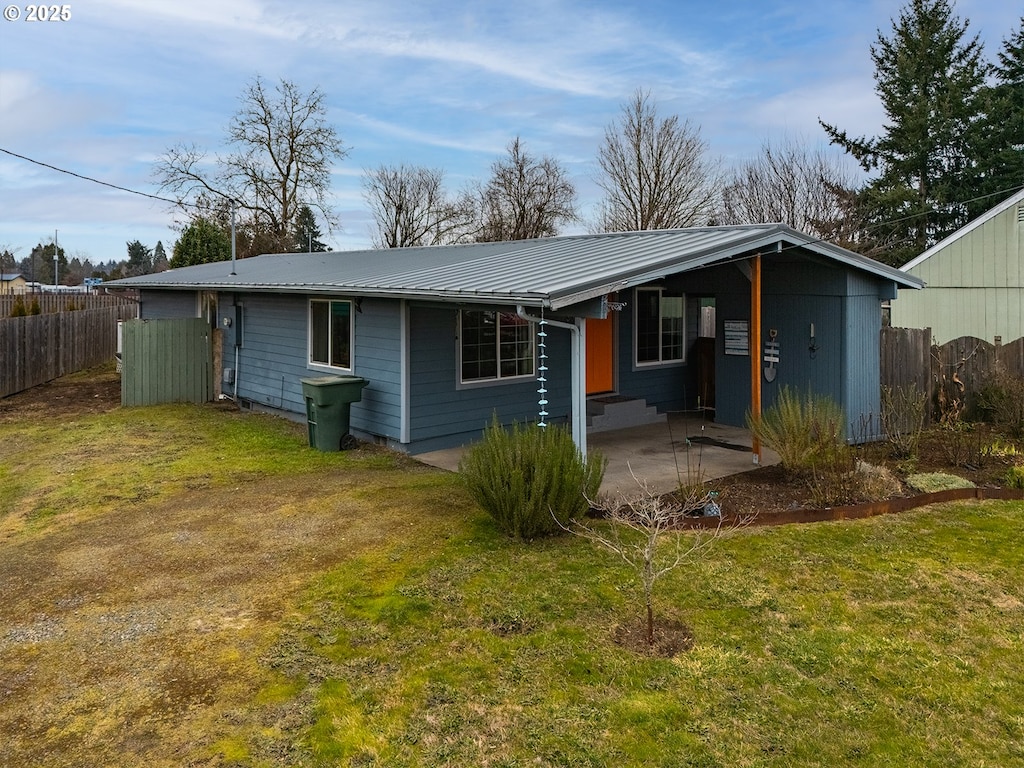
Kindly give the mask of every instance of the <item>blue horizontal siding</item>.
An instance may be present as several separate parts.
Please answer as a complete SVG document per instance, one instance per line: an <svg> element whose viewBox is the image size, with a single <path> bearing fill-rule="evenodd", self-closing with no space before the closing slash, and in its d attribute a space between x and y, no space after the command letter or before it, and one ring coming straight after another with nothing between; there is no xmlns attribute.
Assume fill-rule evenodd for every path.
<svg viewBox="0 0 1024 768"><path fill-rule="evenodd" d="M354 429L398 441L401 436L401 329L402 317L400 301L387 299L365 299L359 303L355 315L355 333L354 374L367 379L371 383L364 389L361 401L352 406L351 416Z"/></svg>
<svg viewBox="0 0 1024 768"><path fill-rule="evenodd" d="M677 410L692 406L696 399L696 366L692 365L689 357L698 328L697 319L699 311L698 303L692 296L686 295L685 304L685 361L651 366L637 366L636 360L634 330L635 324L636 290L620 293L620 301L625 301L625 306L617 316L618 332L617 365L618 371L617 390L622 396L644 398L648 405L655 406L661 412ZM683 289L680 284L666 286L672 289Z"/></svg>
<svg viewBox="0 0 1024 768"><path fill-rule="evenodd" d="M242 346L239 351L238 380L238 396L263 406L279 409L304 417L306 412L300 379L328 375L330 371L310 366L308 362L308 296L247 294L236 297L243 308ZM355 340L352 374L366 378L370 383L362 391L362 400L351 405L351 425L354 430L395 440L400 436L400 306L398 300L364 300L354 314ZM222 296L221 315L233 314L230 296ZM234 352L225 340L225 365L231 366Z"/></svg>
<svg viewBox="0 0 1024 768"><path fill-rule="evenodd" d="M538 384L535 378L488 386L460 388L457 349L457 310L429 306L413 305L410 309L410 451L414 453L446 447L453 447L477 440L496 412L503 424L514 421L536 421L538 412ZM549 358L548 409L553 423L565 421L570 411L570 342L568 330L549 327L547 341Z"/></svg>
<svg viewBox="0 0 1024 768"><path fill-rule="evenodd" d="M198 316L198 300L196 291L164 291L144 290L140 292L139 315L140 319L171 319L192 318Z"/></svg>

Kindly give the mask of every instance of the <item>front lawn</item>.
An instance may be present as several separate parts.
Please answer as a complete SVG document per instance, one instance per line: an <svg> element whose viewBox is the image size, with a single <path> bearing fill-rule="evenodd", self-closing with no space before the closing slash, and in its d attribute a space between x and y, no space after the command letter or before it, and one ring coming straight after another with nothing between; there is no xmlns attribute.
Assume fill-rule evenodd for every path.
<svg viewBox="0 0 1024 768"><path fill-rule="evenodd" d="M326 456L307 449L301 426L215 407L167 406L20 419L8 400L0 424L0 680L1 765L307 766L963 766L1024 764L1024 551L1021 534L1024 504L1006 502L948 505L863 521L742 530L719 543L707 559L658 583L658 616L688 624L695 646L671 658L647 656L616 644L617 628L643 619L632 572L584 540L565 537L521 545L502 537L451 476L375 449Z"/></svg>
<svg viewBox="0 0 1024 768"><path fill-rule="evenodd" d="M298 736L302 749L327 764L376 765L916 765L1009 765L1024 762L1024 643L1020 504L992 503L950 507L862 522L742 531L692 572L674 574L661 590L660 611L690 624L696 646L672 659L648 658L615 645L614 625L642 620L629 572L584 542L566 538L525 546L503 540L482 519L472 518L424 551L421 540L368 554L316 580L266 659L308 701L314 718Z"/></svg>

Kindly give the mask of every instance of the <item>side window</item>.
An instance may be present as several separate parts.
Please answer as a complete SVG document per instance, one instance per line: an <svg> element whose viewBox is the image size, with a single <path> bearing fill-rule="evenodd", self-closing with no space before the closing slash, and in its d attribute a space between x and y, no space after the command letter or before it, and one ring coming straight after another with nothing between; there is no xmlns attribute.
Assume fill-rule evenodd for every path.
<svg viewBox="0 0 1024 768"><path fill-rule="evenodd" d="M685 299L681 292L655 288L639 288L636 292L635 338L636 364L641 365L684 361L685 320Z"/></svg>
<svg viewBox="0 0 1024 768"><path fill-rule="evenodd" d="M460 380L464 383L495 381L508 378L532 376L534 372L534 345L532 329L529 322L521 318L514 312L502 312L490 310L461 310L459 319L460 325Z"/></svg>
<svg viewBox="0 0 1024 768"><path fill-rule="evenodd" d="M324 300L312 299L309 306L309 364L348 370L352 370L353 325L352 318L352 302L345 300Z"/></svg>

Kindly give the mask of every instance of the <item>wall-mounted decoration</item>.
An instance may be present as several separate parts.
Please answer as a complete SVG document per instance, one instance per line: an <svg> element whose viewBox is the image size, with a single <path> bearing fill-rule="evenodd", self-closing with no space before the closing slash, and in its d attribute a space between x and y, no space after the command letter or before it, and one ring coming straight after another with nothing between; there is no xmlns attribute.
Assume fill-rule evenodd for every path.
<svg viewBox="0 0 1024 768"><path fill-rule="evenodd" d="M776 339L778 334L777 328L769 330L769 341L765 342L763 360L764 364L763 373L766 381L771 382L775 380L777 372L776 366L779 362L779 343Z"/></svg>
<svg viewBox="0 0 1024 768"><path fill-rule="evenodd" d="M724 336L724 353L727 355L737 355L748 356L750 352L749 345L749 321L745 320L725 320L723 324Z"/></svg>

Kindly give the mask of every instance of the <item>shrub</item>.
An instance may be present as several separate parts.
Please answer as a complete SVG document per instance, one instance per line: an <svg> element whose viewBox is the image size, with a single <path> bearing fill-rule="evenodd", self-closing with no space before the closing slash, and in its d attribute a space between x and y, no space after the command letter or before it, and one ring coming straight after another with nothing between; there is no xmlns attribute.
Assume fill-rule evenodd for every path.
<svg viewBox="0 0 1024 768"><path fill-rule="evenodd" d="M10 318L27 316L28 313L23 300L21 296L17 296L12 304L9 314Z"/></svg>
<svg viewBox="0 0 1024 768"><path fill-rule="evenodd" d="M813 467L845 463L845 457L841 455L845 446L843 435L844 416L842 410L831 398L808 393L802 397L788 387L781 387L776 402L756 419L748 412L746 421L749 429L761 442L778 453L784 471L795 476L807 476L813 473Z"/></svg>
<svg viewBox="0 0 1024 768"><path fill-rule="evenodd" d="M573 520L585 514L589 507L588 498L596 498L607 463L599 453L593 452L584 460L567 430L557 426L539 427L514 423L507 431L495 417L480 442L471 447L460 462L459 469L465 485L476 502L492 516L502 530L511 536L526 540L560 531Z"/></svg>
<svg viewBox="0 0 1024 768"><path fill-rule="evenodd" d="M894 458L914 460L917 456L927 411L927 395L914 385L902 387L894 387L884 386L881 393L882 421L891 454Z"/></svg>
<svg viewBox="0 0 1024 768"><path fill-rule="evenodd" d="M977 408L986 420L1016 437L1024 437L1024 377L1010 373L998 367L981 388L978 394Z"/></svg>
<svg viewBox="0 0 1024 768"><path fill-rule="evenodd" d="M34 297L28 311L28 314L33 316L42 314L41 306L38 298Z"/></svg>
<svg viewBox="0 0 1024 768"><path fill-rule="evenodd" d="M1004 483L1007 488L1024 489L1024 467L1016 465L1009 468L1004 479Z"/></svg>

